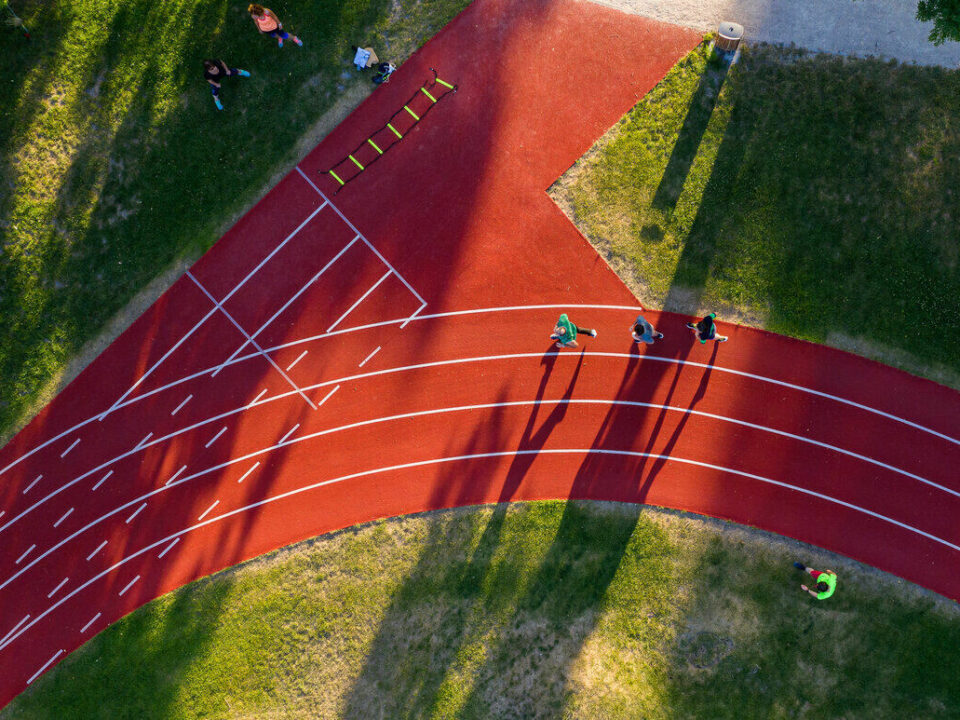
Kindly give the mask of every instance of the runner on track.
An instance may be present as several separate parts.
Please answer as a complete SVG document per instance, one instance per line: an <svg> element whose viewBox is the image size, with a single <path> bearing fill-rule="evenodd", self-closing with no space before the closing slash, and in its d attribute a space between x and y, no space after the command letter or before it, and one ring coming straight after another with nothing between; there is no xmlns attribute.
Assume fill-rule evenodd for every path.
<svg viewBox="0 0 960 720"><path fill-rule="evenodd" d="M572 348L579 346L575 339L578 334L584 334L593 337L597 337L597 332L595 329L583 328L579 328L570 321L566 313L562 313L550 337L552 340L556 340L556 347L561 348L567 347Z"/></svg>
<svg viewBox="0 0 960 720"><path fill-rule="evenodd" d="M687 323L686 326L694 331L696 337L702 345L708 340L712 339L719 343L728 341L728 336L717 335L715 321L716 313L710 313L697 323Z"/></svg>
<svg viewBox="0 0 960 720"><path fill-rule="evenodd" d="M656 330L642 315L638 315L631 327L631 335L636 342L642 342L648 344L653 344L656 340L663 339L664 335Z"/></svg>
<svg viewBox="0 0 960 720"><path fill-rule="evenodd" d="M291 37L288 33L283 30L282 24L277 16L270 9L258 4L249 4L248 10L260 33L276 38L278 42L278 47L282 48L284 40ZM299 46L303 45L302 41L295 35L292 38L293 42Z"/></svg>
<svg viewBox="0 0 960 720"><path fill-rule="evenodd" d="M805 585L801 585L801 588L819 600L827 599L833 595L836 587L837 575L833 570L827 570L823 572L815 570L799 562L794 562L794 567L808 573L817 581L814 589L809 588Z"/></svg>

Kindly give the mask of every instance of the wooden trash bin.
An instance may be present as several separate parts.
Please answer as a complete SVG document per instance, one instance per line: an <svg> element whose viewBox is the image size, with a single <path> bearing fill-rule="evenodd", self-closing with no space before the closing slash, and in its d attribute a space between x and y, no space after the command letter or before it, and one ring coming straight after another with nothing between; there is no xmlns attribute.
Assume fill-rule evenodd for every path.
<svg viewBox="0 0 960 720"><path fill-rule="evenodd" d="M727 53L734 53L738 48L743 36L743 26L729 21L723 21L719 26L717 36L715 42L715 48L719 51Z"/></svg>

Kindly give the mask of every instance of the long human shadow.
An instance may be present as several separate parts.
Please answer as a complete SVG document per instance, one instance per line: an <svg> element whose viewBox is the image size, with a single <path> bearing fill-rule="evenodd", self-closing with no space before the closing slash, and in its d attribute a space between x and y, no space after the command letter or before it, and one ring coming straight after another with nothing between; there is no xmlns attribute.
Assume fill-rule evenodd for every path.
<svg viewBox="0 0 960 720"><path fill-rule="evenodd" d="M730 65L723 63L716 67L709 64L699 80L688 107L688 111L665 170L653 198L652 205L661 210L673 210L682 192L687 176L695 158L719 97L720 90Z"/></svg>

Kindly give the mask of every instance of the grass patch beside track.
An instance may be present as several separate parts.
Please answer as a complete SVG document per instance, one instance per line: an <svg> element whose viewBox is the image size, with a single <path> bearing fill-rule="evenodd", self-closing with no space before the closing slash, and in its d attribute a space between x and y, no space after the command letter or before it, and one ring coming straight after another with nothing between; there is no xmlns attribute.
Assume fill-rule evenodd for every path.
<svg viewBox="0 0 960 720"><path fill-rule="evenodd" d="M317 121L331 111L343 118L371 89L370 76L352 71L350 45L372 43L382 57L400 63L469 3L465 0L290 0L272 5L287 27L305 40L303 49L288 42L283 49L257 33L243 3L220 0L25 0L13 3L34 37L28 44L18 32L0 27L0 388L0 439L6 439L52 396L67 363L143 288L173 265L196 258L297 159L298 148L319 140ZM229 78L223 83L224 112L215 111L200 63L209 56L252 71L251 79Z"/></svg>
<svg viewBox="0 0 960 720"><path fill-rule="evenodd" d="M375 523L292 546L197 582L153 602L104 631L38 681L0 714L2 720L95 718L492 718L694 718L846 717L853 718L953 717L960 704L960 678L955 671L960 645L960 616L954 603L855 562L766 533L693 516L613 503L542 502L446 511ZM841 580L834 598L819 603L800 590L801 574L790 566L796 558L838 571Z"/></svg>
<svg viewBox="0 0 960 720"><path fill-rule="evenodd" d="M771 46L749 47L728 74L709 63L705 43L686 57L550 191L554 197L645 304L691 314L717 309L720 317L857 352L960 388L960 335L946 331L960 322L960 71L836 57Z"/></svg>

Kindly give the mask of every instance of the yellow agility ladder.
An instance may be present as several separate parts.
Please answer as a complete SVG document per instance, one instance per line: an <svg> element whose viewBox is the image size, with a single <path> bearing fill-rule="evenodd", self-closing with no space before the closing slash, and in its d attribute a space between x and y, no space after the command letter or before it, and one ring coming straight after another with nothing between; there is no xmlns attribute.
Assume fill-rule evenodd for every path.
<svg viewBox="0 0 960 720"><path fill-rule="evenodd" d="M421 87L390 119L384 126L377 130L342 160L326 171L318 171L322 175L330 175L338 184L335 194L388 151L410 132L441 99L456 92L458 87L439 78L436 69L432 68L433 79Z"/></svg>

